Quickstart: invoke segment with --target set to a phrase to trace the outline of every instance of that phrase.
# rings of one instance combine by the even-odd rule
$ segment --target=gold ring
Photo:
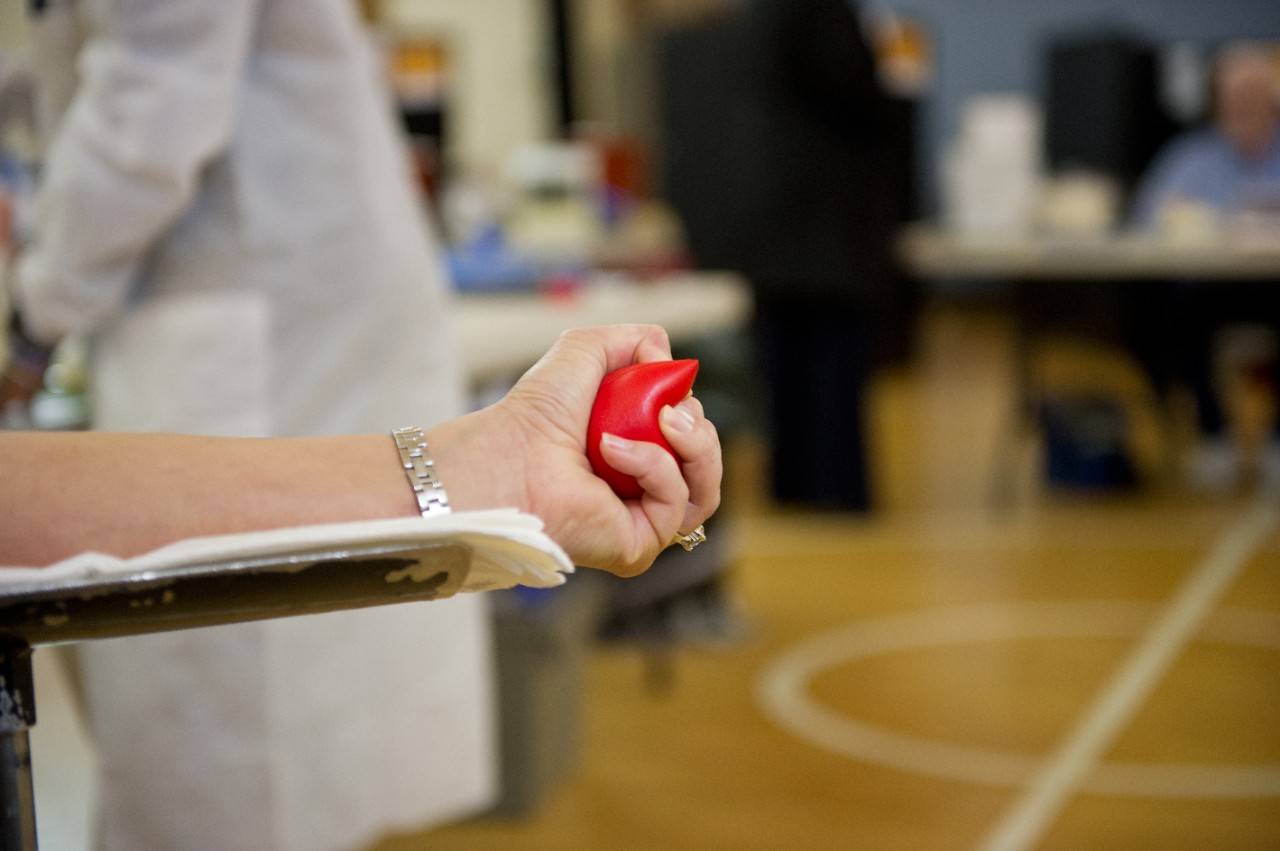
[[[700,524],[696,529],[687,534],[678,534],[673,538],[673,543],[677,543],[687,552],[691,551],[707,540],[707,536],[705,532],[704,525]]]

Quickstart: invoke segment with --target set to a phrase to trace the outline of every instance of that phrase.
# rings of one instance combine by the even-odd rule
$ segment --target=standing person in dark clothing
[[[668,99],[666,164],[670,198],[684,218],[692,250],[699,265],[738,269],[752,281],[757,301],[756,343],[770,396],[774,496],[779,500],[835,509],[866,510],[871,503],[864,443],[864,398],[873,355],[874,317],[896,283],[891,246],[906,195],[889,146],[892,103],[878,83],[874,61],[854,6],[846,0],[749,0],[705,29],[694,46],[684,34],[670,39],[662,61]],[[700,99],[681,84],[703,89]]]

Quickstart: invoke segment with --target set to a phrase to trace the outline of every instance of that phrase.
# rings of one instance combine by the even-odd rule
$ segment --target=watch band
[[[394,429],[391,433],[400,455],[402,466],[414,493],[420,513],[424,517],[450,513],[448,496],[436,474],[433,461],[428,452],[428,445],[423,431],[419,426]]]

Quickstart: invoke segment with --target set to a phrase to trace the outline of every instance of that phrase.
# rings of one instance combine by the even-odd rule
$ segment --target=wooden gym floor
[[[527,822],[478,821],[385,841],[378,851],[729,849],[1276,849],[1280,838],[1280,508],[1249,492],[1209,502],[1165,486],[1128,498],[1070,499],[1046,493],[1035,483],[1035,446],[1016,448],[1019,488],[1013,506],[992,510],[989,483],[1008,398],[1010,328],[999,316],[940,309],[929,314],[917,365],[879,381],[873,414],[884,511],[869,521],[775,510],[757,500],[762,453],[749,443],[732,446],[728,504],[711,533],[733,538],[733,589],[751,628],[739,643],[681,651],[671,693],[656,697],[645,685],[642,659],[635,651],[596,649],[590,659],[583,765]],[[1063,355],[1067,373],[1110,384],[1141,408],[1141,390],[1123,366],[1079,352]]]

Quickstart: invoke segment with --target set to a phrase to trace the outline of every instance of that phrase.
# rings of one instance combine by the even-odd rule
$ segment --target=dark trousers
[[[864,405],[873,349],[867,312],[845,301],[758,294],[755,333],[758,355],[767,391],[768,423],[771,431],[773,496],[780,501],[819,508],[864,511],[871,507],[866,451]]]

